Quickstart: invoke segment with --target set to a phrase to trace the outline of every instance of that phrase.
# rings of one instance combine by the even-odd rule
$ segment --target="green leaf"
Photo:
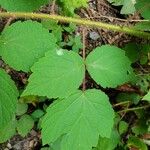
[[[122,9],[121,10],[121,14],[133,14],[136,10],[135,9],[135,5],[134,7],[135,3],[135,0],[124,0]]]
[[[146,100],[146,101],[150,102],[150,90],[143,98],[142,100]]]
[[[31,69],[33,73],[31,75],[29,79],[29,83],[27,87],[22,96],[33,95],[43,96],[47,96],[49,98],[54,98],[61,97],[61,98],[65,97],[69,95],[78,89],[84,77],[85,71],[85,69],[82,58],[77,54],[74,52],[60,49],[54,52],[49,51],[46,55],[46,56],[40,59]]]
[[[135,11],[135,6],[134,6],[136,2],[135,0],[106,0],[111,3],[113,4],[111,5],[120,6],[122,5],[121,14],[133,14]]]
[[[49,3],[49,0],[0,0],[0,5],[8,11],[16,11],[29,12],[33,12],[31,11],[36,10],[40,8],[40,6],[44,5]]]
[[[82,92],[83,91],[78,91],[75,93],[64,99],[60,100],[58,100],[51,105],[50,106],[47,110],[47,113],[44,118],[42,124],[42,136],[43,144],[49,144],[55,142],[60,136],[64,135],[61,142],[61,150],[91,150],[92,147],[96,147],[98,142],[99,136],[104,137],[110,138],[111,133],[114,121],[114,112],[109,101],[108,97],[102,92],[98,90],[92,89],[94,90],[89,90]]]
[[[54,150],[48,147],[44,147],[39,150]]]
[[[136,0],[136,2],[135,6],[137,11],[141,13],[142,17],[146,19],[150,19],[150,1],[148,0]]]
[[[144,54],[148,54],[150,51],[150,44],[143,44],[145,45],[141,45],[141,49],[143,53]]]
[[[99,142],[96,148],[93,148],[93,150],[114,150],[117,145],[119,142],[120,138],[118,132],[115,130],[113,130],[111,134],[111,137],[109,138],[104,138],[100,137],[99,140]]]
[[[50,145],[51,150],[61,150],[61,143],[62,139],[64,136],[63,134],[62,136],[58,138],[55,142]]]
[[[80,50],[83,46],[81,40],[81,36],[77,36],[73,37],[74,36],[69,36],[69,42],[67,44],[68,46],[72,46],[72,49],[73,51],[78,53],[79,52],[79,48]]]
[[[36,119],[40,118],[44,115],[44,111],[40,109],[35,110],[32,114],[31,113],[32,118],[36,120]]]
[[[24,115],[18,120],[17,125],[17,130],[19,134],[23,137],[27,135],[33,127],[34,125],[34,120],[32,119],[33,118],[28,115]]]
[[[3,143],[10,139],[11,137],[15,135],[16,131],[16,121],[14,118],[4,126],[3,127],[0,131],[0,143]]]
[[[27,104],[18,102],[17,106],[16,115],[20,116],[21,115],[25,114],[27,112],[28,106]]]
[[[141,135],[141,136],[147,133],[148,133],[148,126],[146,122],[148,122],[145,120],[147,120],[145,116],[143,117],[142,117],[136,121],[136,122],[132,128],[132,131],[136,136]]]
[[[130,44],[126,44],[124,48],[123,48],[125,51],[126,56],[132,61],[130,62],[134,62],[133,63],[137,61],[140,57],[140,51],[139,46],[135,43],[128,43]]]
[[[139,30],[146,31],[150,31],[150,21],[146,22],[142,22],[136,23],[134,27],[132,28]]]
[[[149,87],[150,79],[150,75],[149,74],[147,75],[148,74],[144,74],[141,76],[139,75],[137,79],[136,84],[144,94],[145,93],[148,91]]]
[[[51,20],[42,20],[42,22],[41,22],[44,28],[45,28],[52,31],[51,33],[54,35],[57,40],[57,42],[63,41],[62,40],[62,35],[63,29],[60,24],[59,26],[58,23],[58,22]]]
[[[133,75],[131,65],[130,67],[131,63],[129,60],[125,55],[124,51],[114,46],[107,45],[96,48],[94,51],[93,51],[87,56],[86,63],[87,69],[92,78],[99,84],[103,87],[115,87],[126,82],[127,82],[131,79],[131,75]]]
[[[59,21],[56,21],[44,19],[44,20],[41,21],[41,23],[43,26],[45,28],[49,30],[55,30],[59,27],[58,22]]]
[[[2,41],[0,44],[0,54],[5,62],[10,66],[17,70],[21,70],[27,72],[29,71],[31,66],[41,57],[44,56],[45,52],[51,50],[52,50],[56,47],[55,42],[56,42],[54,37],[50,34],[48,30],[43,28],[41,24],[35,21],[28,21],[22,22],[18,21],[5,29],[2,33],[1,38],[0,36],[0,41]]]
[[[150,51],[150,44],[145,44],[141,46],[141,53],[140,64],[143,65],[147,64],[149,59],[148,54]]]
[[[129,125],[127,125],[129,124],[124,121],[120,121],[119,126],[119,133],[120,135],[126,132],[128,128]]]
[[[7,74],[4,70],[0,69],[0,117],[1,115],[0,120],[0,130],[4,128],[8,123],[9,122],[11,121],[14,116],[16,111],[17,103],[18,92],[16,86],[15,87],[14,83]]]
[[[88,5],[87,6],[88,0],[59,0],[60,4],[63,8],[63,13],[67,14],[68,15],[74,15],[74,11],[76,8],[83,7],[87,7]]]
[[[69,26],[64,26],[63,29],[67,32],[71,34],[77,30],[77,28],[76,24],[72,23],[70,23]]]
[[[57,29],[52,31],[52,33],[55,37],[57,40],[57,42],[61,42],[62,40],[62,34],[63,28],[62,30],[61,26],[57,26],[59,27]]]
[[[146,65],[148,61],[148,56],[144,54],[142,56],[141,54],[140,63],[142,65]]]
[[[123,5],[124,1],[125,0],[106,0],[111,3],[113,4],[111,5],[118,6]]]
[[[117,102],[129,101],[134,104],[138,104],[141,99],[140,95],[136,93],[127,93],[121,92],[123,93],[119,93],[116,98]]]
[[[127,143],[127,144],[130,149],[130,147],[140,150],[148,150],[148,149],[145,143],[140,139],[136,137],[132,136],[131,135]]]

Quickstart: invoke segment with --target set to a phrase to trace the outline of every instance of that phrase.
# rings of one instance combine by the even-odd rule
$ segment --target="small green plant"
[[[121,13],[122,14],[132,14],[137,12],[141,13],[142,17],[144,17],[146,19],[150,19],[149,9],[150,10],[149,0],[106,0],[116,6],[122,6]]]
[[[48,4],[48,0],[32,2],[24,0],[17,0],[15,4],[10,0],[0,0],[0,5],[7,10],[13,12],[1,12],[0,16],[5,17],[14,15],[17,18],[37,18],[43,20],[40,22],[31,20],[25,21],[16,21],[10,25],[5,27],[0,36],[0,55],[5,63],[17,71],[22,71],[30,75],[27,82],[25,89],[19,91],[10,77],[4,69],[0,69],[0,110],[1,114],[0,123],[0,143],[4,142],[13,136],[16,132],[25,137],[33,127],[35,122],[39,120],[38,127],[41,131],[43,145],[48,144],[52,149],[67,150],[112,150],[119,144],[120,149],[124,146],[120,141],[120,135],[122,135],[128,130],[128,125],[125,121],[121,121],[120,116],[115,112],[107,94],[103,90],[107,88],[115,88],[126,83],[134,83],[138,80],[141,87],[141,79],[131,65],[139,60],[140,65],[147,64],[149,60],[148,53],[150,52],[149,45],[142,45],[128,44],[122,49],[115,46],[105,45],[95,48],[85,56],[79,55],[79,51],[82,49],[81,36],[73,36],[72,34],[76,27],[73,23],[97,27],[102,27],[113,30],[128,33],[140,37],[150,39],[150,34],[146,32],[130,28],[116,26],[79,19],[63,17],[54,15],[46,15],[42,14],[26,13],[37,9],[44,4]],[[148,92],[148,85],[141,98],[137,93],[131,94],[119,94],[117,102],[126,104],[129,100],[133,105],[137,105],[141,99],[150,101],[150,92],[143,97],[144,94]],[[60,0],[56,2],[66,10],[64,14],[73,15],[75,9],[87,5],[87,0],[77,1]],[[149,127],[147,117],[143,126],[141,120],[143,113],[136,112],[139,117],[139,121],[132,128],[132,132],[136,135],[140,135],[141,132],[145,133]],[[30,114],[28,112],[28,106],[26,102],[32,103],[45,100],[46,98],[53,103],[49,105],[43,106],[44,109],[39,108]],[[127,147],[137,146],[143,150],[147,149],[146,144],[136,137],[130,136],[127,142]],[[100,88],[87,88],[85,82],[87,73],[91,78]],[[108,1],[118,5],[123,5],[123,12],[130,13],[124,10],[130,1],[119,1]],[[58,21],[63,21],[71,23],[68,27],[59,24]],[[63,32],[68,32],[68,40],[63,41]],[[65,49],[65,47],[69,46],[71,49]],[[141,128],[146,125],[142,132]],[[144,75],[144,78],[147,82],[148,80]],[[141,3],[137,0],[137,5]],[[22,13],[12,11],[22,11]],[[136,48],[140,48],[137,53]],[[124,111],[130,111],[130,108]],[[53,21],[49,20],[50,16]],[[134,108],[137,110],[142,108]],[[120,128],[117,130],[116,126]]]

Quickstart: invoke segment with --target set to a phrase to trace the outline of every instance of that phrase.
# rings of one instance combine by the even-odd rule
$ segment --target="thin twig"
[[[10,25],[10,23],[16,18],[12,17],[9,17],[11,18],[8,18],[6,25],[5,23],[5,28]]]
[[[129,101],[124,101],[126,102],[121,102],[113,105],[113,107],[117,107],[123,105],[129,104],[131,102]]]
[[[125,109],[125,110],[118,111],[118,113],[120,113],[132,111],[143,109],[149,108],[150,106],[150,105],[146,105],[144,106],[138,107]]]
[[[126,111],[124,112],[123,112],[121,117],[120,120],[122,120],[126,114],[128,112]],[[126,107],[126,109],[128,109],[130,105],[129,106],[129,102]]]
[[[51,13],[54,14],[55,14],[55,8],[56,0],[53,0],[52,6],[51,9]]]
[[[137,19],[139,20],[127,19],[123,19],[110,16],[103,15],[99,13],[92,9],[89,9],[93,12],[92,13],[96,14],[96,17],[88,17],[91,19],[96,19],[105,18],[111,20],[116,20],[126,22],[149,22],[150,20],[147,20],[143,19],[145,20],[141,20]]]

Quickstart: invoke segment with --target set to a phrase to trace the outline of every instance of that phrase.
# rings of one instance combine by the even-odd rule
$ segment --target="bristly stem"
[[[145,32],[141,31],[135,29],[130,27],[130,28],[125,26],[111,25],[113,24],[104,23],[96,21],[92,21],[87,19],[77,18],[68,17],[64,16],[57,15],[53,15],[38,13],[30,13],[24,12],[26,13],[20,12],[0,12],[0,17],[5,17],[3,18],[10,17],[20,18],[29,19],[47,19],[61,21],[61,22],[74,23],[80,25],[82,25],[94,28],[101,28],[110,30],[120,32],[129,34],[133,36],[139,37],[147,39],[150,39],[150,33]]]

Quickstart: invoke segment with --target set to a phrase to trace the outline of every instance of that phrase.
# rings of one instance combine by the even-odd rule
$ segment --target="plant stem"
[[[85,48],[86,50],[85,43],[86,45],[85,41],[86,37],[85,38],[86,34],[85,36],[86,32],[85,34],[86,31],[84,30],[86,30],[83,26],[83,30],[82,35],[83,35],[82,38],[83,43],[82,54],[83,61],[85,61],[86,57],[86,51]],[[83,80],[82,89],[84,92],[86,89],[86,73]]]
[[[113,105],[113,107],[116,107],[122,105],[129,104],[131,102],[129,101],[123,101],[125,102],[121,102]]]
[[[123,26],[125,27],[110,24],[106,23],[104,23],[96,21],[91,21],[91,20],[75,18],[62,16],[56,15],[52,15],[37,13],[31,13],[15,12],[0,12],[0,17],[13,17],[17,18],[34,19],[48,19],[60,21],[64,22],[73,23],[80,25],[82,25],[95,28],[101,28],[110,30],[120,32],[129,34],[134,36],[143,38],[150,39],[150,33],[145,32],[133,29],[134,28],[130,28]]]
[[[138,107],[125,109],[125,110],[118,111],[118,113],[126,112],[138,110],[143,109],[149,108],[150,106],[150,105],[146,105],[144,106]]]

